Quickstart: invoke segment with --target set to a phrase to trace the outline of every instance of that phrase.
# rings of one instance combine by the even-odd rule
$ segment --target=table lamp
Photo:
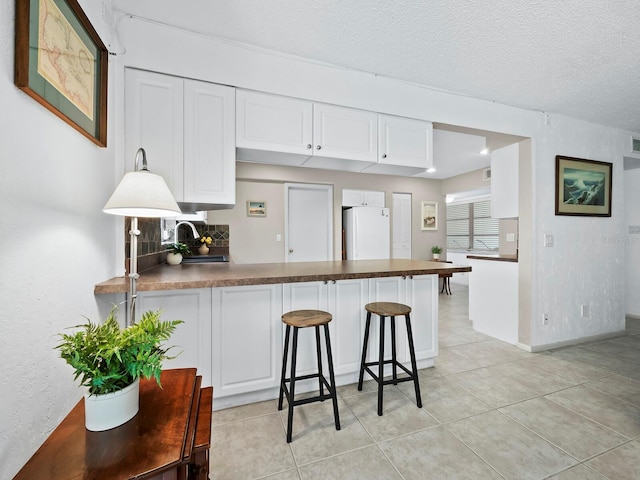
[[[181,211],[164,179],[159,175],[151,173],[147,168],[146,154],[143,148],[138,148],[135,159],[135,171],[126,173],[103,209],[104,213],[131,217],[130,240],[130,263],[129,276],[130,282],[129,295],[129,303],[130,311],[128,321],[129,326],[135,322],[135,310],[137,294],[136,282],[139,277],[137,270],[137,243],[140,232],[138,228],[138,217],[153,218],[180,216]],[[142,158],[142,169],[139,169],[139,162]]]

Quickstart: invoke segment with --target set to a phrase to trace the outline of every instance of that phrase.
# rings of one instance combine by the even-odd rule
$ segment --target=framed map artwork
[[[15,79],[16,86],[98,145],[105,148],[107,135],[107,78],[108,54],[107,50],[76,0],[16,0]]]

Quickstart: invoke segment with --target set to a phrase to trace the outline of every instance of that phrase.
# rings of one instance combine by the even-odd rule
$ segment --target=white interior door
[[[411,259],[411,204],[412,198],[411,194],[403,193],[393,193],[393,200],[391,217],[392,219],[392,258],[401,259]]]
[[[333,187],[329,185],[297,184],[285,183],[285,262],[326,261],[333,259]]]

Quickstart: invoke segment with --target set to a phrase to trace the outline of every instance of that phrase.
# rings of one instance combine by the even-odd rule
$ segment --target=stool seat
[[[378,315],[387,317],[390,316],[402,316],[410,313],[412,308],[406,305],[397,303],[389,302],[373,302],[365,305],[365,311]]]
[[[328,312],[317,310],[298,310],[289,312],[282,315],[282,322],[293,327],[303,328],[319,326],[327,324],[332,320],[332,315]]]

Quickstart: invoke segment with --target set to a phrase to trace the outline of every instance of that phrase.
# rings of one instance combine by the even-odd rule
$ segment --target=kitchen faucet
[[[191,222],[185,221],[181,221],[176,224],[174,231],[175,239],[176,243],[178,240],[178,235],[177,237],[178,231],[178,227],[183,224],[188,225],[191,227],[194,237],[194,239],[198,239],[200,236],[196,228]]]

